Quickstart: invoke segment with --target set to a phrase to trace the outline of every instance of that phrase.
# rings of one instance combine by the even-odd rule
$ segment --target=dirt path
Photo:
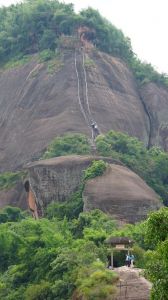
[[[114,270],[119,274],[120,279],[118,285],[117,283],[118,293],[115,299],[116,300],[125,300],[123,299],[132,300],[149,300],[150,298],[150,291],[152,286],[150,282],[146,280],[142,275],[141,277],[142,270],[137,268],[129,268],[125,266],[121,267]]]

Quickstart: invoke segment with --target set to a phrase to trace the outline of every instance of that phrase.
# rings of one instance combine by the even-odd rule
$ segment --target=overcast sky
[[[133,50],[138,56],[142,60],[151,63],[159,72],[163,72],[168,74],[168,32],[168,0],[89,0],[64,0],[64,2],[69,3],[69,2],[74,3],[76,11],[86,7],[90,6],[99,10],[102,15],[112,22],[115,26],[123,31],[125,35],[131,39]],[[0,0],[0,5],[10,5],[8,4],[19,2],[19,0]]]

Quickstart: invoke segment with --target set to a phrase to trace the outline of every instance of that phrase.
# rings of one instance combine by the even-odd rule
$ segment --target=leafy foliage
[[[0,223],[12,222],[16,222],[24,218],[24,214],[21,210],[21,209],[17,207],[13,207],[7,206],[6,207],[0,210]]]
[[[150,214],[150,215],[146,222],[146,240],[148,244],[154,248],[153,251],[148,251],[147,256],[147,263],[146,268],[147,266],[146,274],[153,284],[152,289],[151,299],[154,300],[161,299],[168,300],[168,284],[167,286],[168,278],[168,208],[164,208],[159,211]]]
[[[22,177],[23,173],[21,172],[14,172],[16,173],[11,172],[7,172],[5,173],[1,173],[0,176],[0,190],[7,189],[8,189],[16,185],[16,184]]]
[[[158,73],[150,63],[141,62],[136,56],[137,55],[134,55],[129,62],[129,64],[131,68],[133,71],[134,75],[137,80],[141,85],[150,82],[154,82],[158,84],[168,85],[168,75],[163,73],[161,74]]]
[[[115,221],[102,212],[98,210],[80,213],[78,217],[67,220],[66,215],[49,215],[50,220],[44,218],[40,220],[34,220],[28,217],[3,224],[0,224],[0,247],[1,251],[0,262],[0,298],[6,300],[47,299],[68,300],[75,296],[82,297],[86,299],[113,299],[115,292],[115,284],[118,278],[113,272],[106,269],[107,263],[107,258],[109,253],[104,240],[110,236],[128,236],[135,241],[134,251],[136,266],[143,267],[147,266],[146,274],[153,283],[152,295],[152,299],[167,299],[167,286],[168,266],[167,261],[168,245],[167,243],[168,209],[164,208],[157,212],[150,214],[149,218],[144,223],[133,225],[128,225],[122,228],[117,228]],[[151,246],[151,240],[154,250],[147,251],[147,260],[144,259],[144,251]],[[117,259],[119,264],[123,264],[123,257],[115,256],[114,252],[114,259]],[[11,211],[8,208],[4,211]]]
[[[26,219],[13,223],[0,224],[0,246],[1,250],[0,263],[0,298],[7,300],[11,299],[15,300],[38,299],[70,299],[73,293],[78,292],[83,295],[87,292],[87,299],[95,299],[102,294],[104,289],[104,298],[105,300],[108,292],[113,294],[114,290],[113,285],[117,279],[113,272],[105,270],[106,254],[102,242],[97,243],[92,239],[86,237],[84,232],[86,227],[91,230],[99,230],[102,226],[106,233],[114,229],[114,221],[101,212],[97,210],[90,213],[82,213],[79,218],[68,221],[64,216],[60,219],[54,218],[50,220],[42,219],[37,221],[27,217]],[[87,273],[91,275],[89,283],[86,277]],[[77,233],[79,227],[80,227],[80,238]],[[102,279],[102,285],[100,290],[99,284]]]
[[[48,147],[47,151],[44,154],[42,158],[44,159],[51,158],[57,156],[67,155],[76,153],[77,154],[89,154],[91,150],[88,142],[87,137],[81,134],[67,134],[62,137],[58,137],[54,139]]]
[[[147,226],[146,235],[146,242],[150,247],[154,247],[155,248],[158,244],[159,243],[168,239],[168,208],[166,207],[163,208],[156,212],[151,213],[148,218],[146,222],[146,228]]]
[[[143,143],[136,138],[130,137],[126,134],[120,132],[110,131],[105,135],[101,135],[97,137],[96,141],[97,149],[99,154],[105,156],[110,156],[113,158],[119,159],[121,161],[127,166],[139,175],[163,198],[165,204],[167,204],[168,202],[168,154],[160,149],[156,147],[154,147],[148,150],[144,147]]]
[[[118,280],[118,278],[113,272],[104,269],[104,264],[100,262],[94,262],[89,268],[83,267],[79,270],[77,281],[77,292],[79,296],[84,296],[86,299],[91,300],[112,299],[110,300],[114,299],[114,294],[116,290],[115,289],[113,284]]]
[[[79,216],[80,212],[84,211],[83,210],[82,187],[80,190],[75,193],[66,201],[62,203],[58,202],[53,202],[47,206],[46,215],[49,219],[52,219],[54,217],[61,219],[65,217],[69,220],[75,218]]]
[[[102,160],[98,160],[100,161],[93,161],[90,167],[87,168],[84,173],[84,178],[85,180],[90,179],[95,177],[100,176],[104,173],[107,167],[107,164]]]
[[[76,35],[76,30],[81,26],[88,26],[91,30],[87,37],[100,50],[116,56],[120,57],[126,61],[132,69],[136,77],[140,83],[145,83],[151,81],[164,84],[168,84],[168,77],[164,74],[158,74],[150,64],[142,63],[133,52],[129,38],[125,37],[122,31],[118,29],[107,20],[101,16],[99,12],[89,7],[88,9],[82,10],[79,14],[75,13],[72,4],[67,4],[54,0],[24,0],[22,3],[0,8],[0,56],[1,64],[14,59],[17,66],[17,60],[22,60],[22,57],[36,53],[40,51],[45,51],[43,55],[46,61],[47,60],[54,55],[55,50],[59,47],[62,37],[67,36],[72,36]]]

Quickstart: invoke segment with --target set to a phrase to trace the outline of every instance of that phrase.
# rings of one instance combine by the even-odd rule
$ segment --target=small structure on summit
[[[104,242],[110,246],[111,254],[111,258],[110,265],[112,269],[114,266],[113,258],[113,254],[114,250],[123,251],[127,251],[128,253],[129,255],[129,253],[132,249],[132,247],[134,243],[135,242],[128,237],[111,237],[109,238]]]

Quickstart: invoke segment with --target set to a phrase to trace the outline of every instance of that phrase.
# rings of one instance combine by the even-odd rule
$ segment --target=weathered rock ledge
[[[113,217],[121,222],[126,222],[133,223],[144,219],[150,211],[159,209],[162,205],[157,194],[136,174],[124,166],[118,161],[108,158],[97,156],[81,156],[73,155],[71,156],[66,156],[35,162],[28,165],[26,167],[29,173],[30,185],[35,195],[37,206],[43,208],[53,201],[57,201],[61,202],[67,200],[76,191],[77,191],[82,181],[84,170],[90,165],[93,160],[98,160],[102,159],[108,163],[109,165],[105,173],[101,176],[87,181],[83,192],[84,210],[88,210],[97,208],[113,216]]]

